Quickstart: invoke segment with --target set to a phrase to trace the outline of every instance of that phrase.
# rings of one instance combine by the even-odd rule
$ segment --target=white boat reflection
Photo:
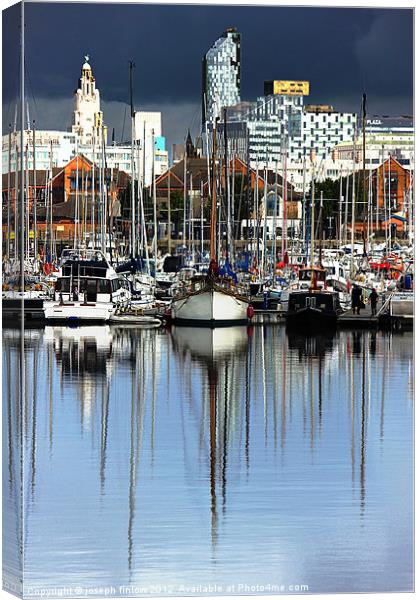
[[[248,345],[249,331],[246,327],[240,326],[227,327],[222,329],[212,328],[201,328],[200,330],[190,327],[173,326],[171,329],[171,335],[175,350],[182,355],[189,354],[192,359],[203,361],[211,361],[220,362],[225,361],[230,358],[237,358],[239,354],[246,352]]]

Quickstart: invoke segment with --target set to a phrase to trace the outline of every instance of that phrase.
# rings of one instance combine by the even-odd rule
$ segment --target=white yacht
[[[131,295],[128,283],[123,277],[118,275],[103,253],[98,250],[85,250],[81,253],[77,251],[65,258],[55,284],[54,300],[44,303],[45,318],[49,321],[58,321],[77,322],[81,321],[102,322],[108,321],[118,307],[128,304]]]

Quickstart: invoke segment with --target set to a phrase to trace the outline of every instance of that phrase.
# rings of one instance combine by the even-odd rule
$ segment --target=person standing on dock
[[[373,288],[371,293],[369,299],[371,306],[371,315],[374,316],[376,315],[377,308],[378,294],[375,288]]]
[[[362,291],[360,287],[358,285],[354,285],[354,286],[351,293],[351,304],[353,315],[357,310],[357,314],[360,314],[360,310],[361,300]]]

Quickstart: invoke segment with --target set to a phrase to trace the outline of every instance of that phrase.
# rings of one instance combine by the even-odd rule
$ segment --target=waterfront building
[[[290,135],[290,157],[291,161],[300,162],[304,156],[310,157],[311,155],[326,160],[331,153],[334,147],[341,142],[353,142],[357,127],[357,113],[337,112],[331,105],[306,105],[302,112],[301,124],[296,126],[296,131]]]
[[[393,117],[389,116],[378,118],[368,119],[366,126],[366,169],[375,168],[382,163],[390,156],[396,159],[400,164],[410,169],[414,159],[414,127],[412,117],[407,116]],[[356,169],[362,168],[362,136],[359,130],[359,134],[354,142],[339,142],[333,150],[333,158],[345,164],[355,161]]]
[[[400,164],[398,160],[390,157],[375,169],[373,176],[374,187],[377,194],[377,203],[380,208],[384,208],[388,203],[388,207],[392,213],[403,212],[405,216],[408,211],[409,201],[409,196],[412,191],[413,184],[411,171]]]
[[[74,94],[74,105],[73,118],[71,132],[77,134],[80,145],[91,145],[94,143],[102,144],[102,138],[106,143],[107,135],[107,130],[103,122],[103,114],[100,108],[100,94],[98,89],[96,89],[96,84],[91,67],[89,63],[89,57],[87,54],[82,69],[78,87]]]
[[[58,241],[70,241],[74,239],[75,219],[77,213],[79,232],[89,233],[92,229],[92,212],[96,223],[99,223],[104,193],[106,195],[108,210],[113,227],[128,231],[129,213],[129,202],[124,202],[124,198],[128,196],[130,177],[126,172],[114,167],[108,167],[100,173],[102,165],[98,163],[94,164],[87,155],[79,154],[68,161],[64,166],[45,169],[27,170],[26,191],[32,237],[33,203],[36,199],[38,239],[42,242],[45,238],[46,221],[47,215],[51,215],[54,238]],[[11,172],[9,177],[7,173],[2,174],[2,195],[3,237],[6,233],[7,215],[11,214],[13,224],[17,197],[15,181],[19,182],[19,173]],[[105,193],[102,181],[107,184]],[[10,239],[14,239],[14,230]],[[52,205],[52,215],[49,211]]]
[[[64,167],[78,152],[87,156],[93,161],[97,162],[101,161],[102,148],[98,145],[84,145],[77,143],[77,134],[64,131],[35,130],[35,169],[47,170],[51,168]],[[7,173],[9,169],[9,138],[10,140],[10,171],[14,172],[20,168],[20,132],[15,131],[2,137],[2,172]],[[105,147],[105,154],[108,167],[126,171],[130,174],[131,164],[131,144],[121,144],[114,143]],[[24,155],[25,167],[29,170],[33,170],[34,166],[33,157],[33,130],[24,130]]]
[[[66,131],[50,130],[35,130],[35,165],[37,169],[47,170],[51,167],[57,167],[65,165],[75,155],[76,135]],[[10,134],[2,135],[2,173],[7,173],[9,170],[9,157],[10,159],[10,171],[14,172],[20,168],[20,131],[11,131]],[[34,167],[33,156],[34,134],[33,130],[23,130],[23,139],[25,155],[25,167],[31,171]],[[10,143],[10,158],[9,155],[9,141]]]
[[[64,167],[78,153],[88,157],[92,162],[100,164],[104,162],[107,168],[120,170],[131,174],[131,142],[106,144],[107,129],[103,122],[103,115],[100,104],[100,95],[87,57],[85,57],[78,88],[74,95],[73,123],[70,131],[50,130],[35,130],[35,169],[47,171],[51,169]],[[165,139],[162,134],[161,112],[141,112],[136,113],[135,124],[135,136],[136,148],[140,148],[140,161],[136,151],[135,164],[135,174],[137,178],[139,169],[141,179],[145,170],[145,184],[150,185],[153,169],[153,159],[155,175],[159,175],[168,169],[168,153],[165,148]],[[12,172],[20,168],[20,131],[11,131],[2,137],[2,173]],[[25,169],[34,170],[34,131],[29,129],[24,131],[24,154]],[[142,150],[144,142],[146,150],[145,160],[143,160]],[[154,152],[152,146],[152,134],[154,130]]]
[[[202,61],[202,123],[210,122],[218,115],[223,107],[232,106],[240,102],[241,82],[241,35],[235,28],[228,28],[206,53]]]
[[[227,110],[228,136],[231,152],[238,155],[243,160],[249,160],[254,169],[263,163],[274,169],[276,163],[282,165],[297,188],[303,191],[303,185],[307,190],[311,177],[311,172],[314,167],[318,174],[325,169],[325,164],[337,144],[353,142],[357,127],[357,114],[337,111],[330,105],[322,105],[304,104],[305,97],[309,95],[310,85],[309,81],[272,80],[264,82],[264,96],[258,97],[255,102],[241,102]],[[224,123],[218,125],[219,137],[223,135]],[[335,164],[329,170],[338,170]],[[210,124],[206,130],[209,135]]]
[[[159,176],[167,170],[168,166],[168,153],[165,147],[165,139],[162,135],[162,123],[161,112],[155,111],[139,111],[135,113],[134,126],[135,142],[140,144],[140,148],[145,150],[141,154],[138,167],[140,172],[140,176],[146,187],[151,184],[154,172],[155,176]]]

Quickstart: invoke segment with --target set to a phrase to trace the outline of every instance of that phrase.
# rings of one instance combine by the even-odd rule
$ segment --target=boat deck
[[[364,309],[360,309],[360,314],[355,313],[350,309],[338,316],[338,327],[378,327],[379,319],[377,315],[373,316],[372,317],[370,305]]]

